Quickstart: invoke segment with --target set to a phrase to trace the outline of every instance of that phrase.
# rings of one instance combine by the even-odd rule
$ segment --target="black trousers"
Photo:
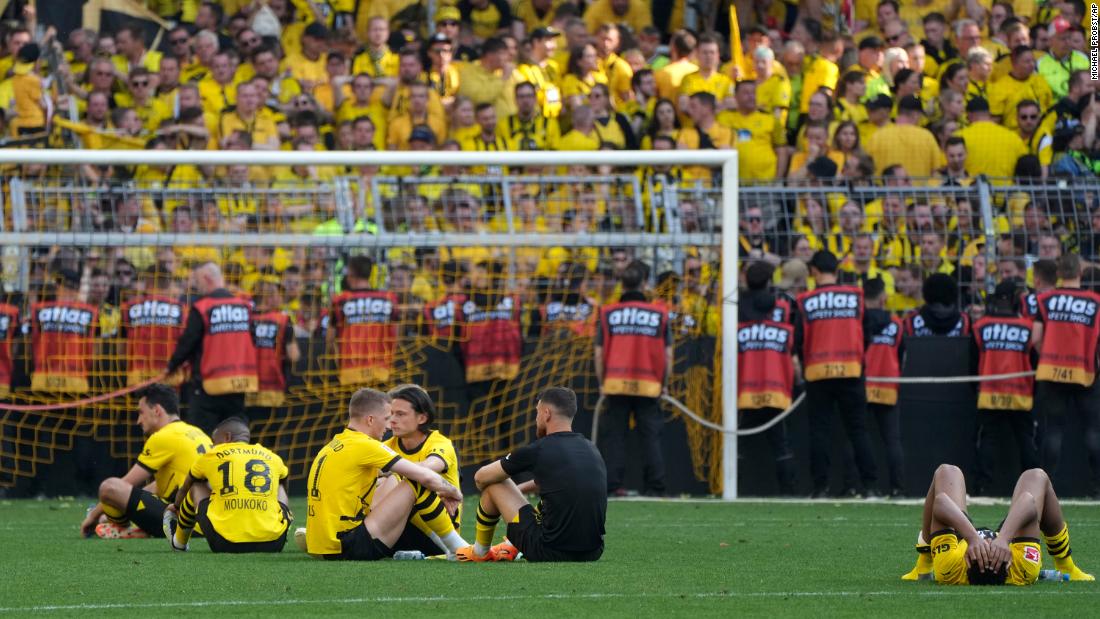
[[[977,495],[988,491],[993,480],[994,471],[1005,463],[1004,446],[996,444],[993,434],[996,428],[1008,427],[1012,433],[1020,464],[1019,472],[1040,466],[1039,454],[1036,442],[1036,425],[1035,416],[1032,411],[1021,411],[978,409],[975,437],[975,463],[974,490]]]
[[[208,434],[212,434],[213,430],[221,421],[234,416],[242,417],[247,421],[245,409],[245,394],[210,395],[206,393],[199,387],[193,387],[191,391],[191,396],[185,420],[189,423],[198,427]]]
[[[664,419],[659,407],[659,399],[637,396],[609,395],[599,425],[598,444],[606,464],[608,489],[611,493],[623,487],[626,465],[626,441],[631,413],[633,413],[637,431],[642,442],[645,492],[663,493],[665,489],[665,469],[661,441]]]
[[[1036,390],[1037,409],[1040,419],[1041,452],[1040,459],[1043,468],[1053,478],[1057,471],[1061,454],[1065,426],[1070,416],[1076,416],[1079,420],[1092,474],[1091,495],[1100,494],[1100,381],[1095,381],[1091,387],[1039,381]]]
[[[776,474],[780,495],[791,495],[795,494],[796,478],[796,468],[793,451],[790,446],[786,419],[769,428],[763,433],[771,448],[775,460]],[[742,411],[742,417],[739,426],[745,429],[761,426],[769,422],[783,411],[775,408],[765,408],[761,409],[747,409]]]
[[[900,410],[898,406],[869,403],[868,408],[871,417],[875,419],[880,438],[884,444],[887,461],[890,487],[891,491],[904,491],[904,454],[902,445],[900,425]]]
[[[876,467],[865,423],[866,411],[865,386],[862,378],[844,378],[807,382],[806,389],[810,429],[810,455],[811,473],[814,490],[819,493],[828,489],[830,466],[830,457],[833,445],[832,436],[832,418],[839,413],[854,454],[855,462],[865,488],[874,488],[877,478]]]

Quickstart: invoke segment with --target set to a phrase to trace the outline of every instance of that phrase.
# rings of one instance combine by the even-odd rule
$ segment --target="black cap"
[[[63,268],[55,272],[55,284],[74,290],[79,290],[82,278],[79,272],[71,269]]]
[[[858,45],[858,50],[873,49],[882,49],[886,47],[882,39],[875,35],[870,35],[861,40]]]
[[[318,22],[311,22],[303,31],[303,36],[309,36],[314,38],[326,40],[329,39],[330,35],[329,29],[324,25]]]
[[[989,112],[990,108],[988,102],[985,98],[979,96],[971,99],[967,102],[966,109],[967,112]]]
[[[823,273],[834,273],[837,271],[839,264],[837,257],[831,252],[827,250],[818,250],[812,256],[808,264],[809,267],[814,268]]]
[[[923,113],[923,107],[919,98],[913,95],[907,95],[899,100],[898,105],[898,111],[917,112]]]
[[[559,36],[560,32],[556,29],[552,27],[540,27],[531,32],[529,38],[533,40],[552,38]]]
[[[435,146],[436,141],[436,137],[433,131],[427,125],[420,125],[413,128],[410,134],[409,141],[410,143],[416,141],[426,142]]]
[[[879,94],[866,103],[866,107],[868,110],[879,109],[893,109],[893,100],[889,95],[883,94]]]
[[[428,43],[429,46],[433,44],[441,43],[445,43],[449,44],[452,42],[451,39],[441,32],[436,32],[429,38]]]

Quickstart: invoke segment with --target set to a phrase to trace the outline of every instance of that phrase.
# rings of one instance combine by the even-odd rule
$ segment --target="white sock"
[[[490,548],[480,544],[476,543],[474,545],[474,553],[478,556],[483,556],[487,554]]]
[[[449,552],[447,547],[435,532],[429,532],[429,536],[432,541],[438,548],[444,552]]]
[[[453,530],[441,538],[442,543],[449,553],[454,553],[459,549],[470,545],[455,531]]]

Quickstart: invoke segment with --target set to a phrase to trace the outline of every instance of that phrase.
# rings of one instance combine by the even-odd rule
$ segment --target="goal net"
[[[253,298],[257,312],[284,312],[301,353],[297,362],[285,362],[286,385],[247,399],[254,438],[284,456],[293,477],[304,477],[314,454],[345,422],[350,393],[363,386],[387,389],[408,381],[426,386],[438,405],[437,427],[454,441],[463,464],[486,462],[534,439],[535,400],[542,387],[569,385],[581,398],[577,429],[588,433],[599,397],[592,356],[598,306],[619,298],[618,273],[634,259],[647,264],[649,294],[670,308],[675,342],[670,394],[706,420],[727,425],[722,408],[722,227],[724,187],[737,182],[718,167],[729,153],[535,153],[249,153],[246,160],[236,153],[0,151],[0,158],[25,164],[5,185],[0,276],[9,308],[0,310],[11,368],[6,402],[0,406],[0,486],[37,475],[83,440],[105,445],[114,458],[133,459],[143,441],[131,388],[159,375],[175,344],[173,330],[141,331],[142,346],[133,344],[143,315],[173,311],[156,301],[187,301],[197,294],[189,277],[192,267],[212,260],[220,265],[230,289]],[[370,286],[392,300],[384,345],[366,365],[341,357],[328,340],[335,306],[351,264],[370,266]],[[72,300],[93,313],[85,341],[48,350],[32,316],[56,299]],[[685,420],[694,473],[715,492],[723,491],[723,434]],[[448,321],[482,312],[506,314],[519,323],[518,341]],[[480,365],[473,360],[484,348],[514,349],[516,356]],[[91,182],[78,165],[111,165],[112,180]]]

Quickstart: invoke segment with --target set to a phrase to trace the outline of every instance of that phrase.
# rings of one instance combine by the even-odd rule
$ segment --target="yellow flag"
[[[738,74],[736,79],[740,80],[751,74],[750,67],[746,65],[746,60],[744,56],[736,7],[734,2],[731,2],[729,8],[730,30],[730,53]]]

